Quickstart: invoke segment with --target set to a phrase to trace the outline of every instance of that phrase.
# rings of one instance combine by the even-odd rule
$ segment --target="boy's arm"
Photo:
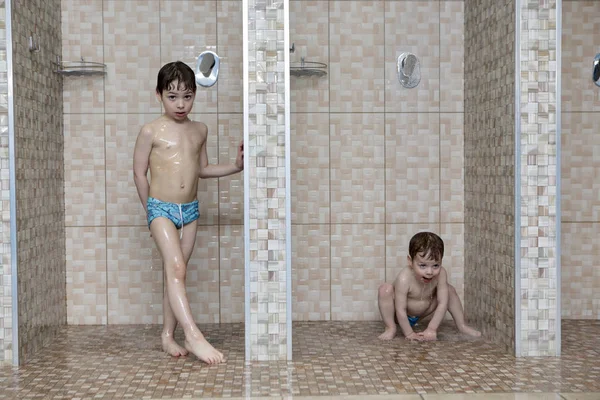
[[[200,157],[199,178],[215,178],[227,176],[242,171],[244,166],[243,161],[243,141],[240,142],[235,162],[232,164],[226,164],[208,165],[207,147],[208,133],[207,133],[200,152]]]
[[[432,318],[429,323],[427,328],[424,332],[425,336],[427,331],[434,333],[436,333],[438,328],[442,321],[444,317],[447,310],[448,304],[448,288],[447,275],[446,271],[442,266],[438,279],[438,283],[436,291],[437,303],[437,307],[434,313]]]
[[[145,212],[147,212],[147,201],[149,193],[149,183],[147,175],[149,164],[149,158],[152,147],[152,130],[145,126],[143,126],[138,135],[134,149],[133,164],[133,168],[134,180],[140,200],[144,208]]]
[[[394,285],[395,287],[395,307],[398,323],[404,335],[408,339],[412,339],[414,334],[416,335],[409,322],[407,313],[408,293],[410,283],[409,278],[405,276],[401,273]]]

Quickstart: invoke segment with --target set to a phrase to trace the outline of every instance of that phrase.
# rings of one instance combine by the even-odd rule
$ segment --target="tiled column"
[[[518,0],[517,5],[517,26],[518,30],[517,73],[519,90],[517,122],[521,128],[516,130],[519,143],[520,171],[518,178],[517,215],[520,220],[517,246],[516,305],[516,356],[560,356],[560,294],[558,289],[560,281],[559,254],[559,178],[558,174],[559,128],[559,70],[559,21],[561,0]]]
[[[246,359],[262,361],[291,359],[291,261],[289,143],[289,54],[288,31],[289,0],[243,0],[244,44],[244,142],[245,166],[244,181],[245,211],[245,299]]]
[[[10,10],[10,1],[7,8],[5,2],[0,3],[0,49],[0,76],[0,183],[2,188],[0,203],[0,264],[2,268],[0,272],[0,364],[16,363],[16,358],[13,352],[13,326],[12,308],[14,299],[12,294],[16,292],[12,289],[14,275],[12,270],[13,260],[11,252],[11,228],[10,175],[11,171],[9,143],[9,110],[11,99],[9,95],[9,62],[8,57],[11,47],[7,42],[7,33],[10,38],[10,21],[7,17]],[[13,170],[14,175],[14,163]]]

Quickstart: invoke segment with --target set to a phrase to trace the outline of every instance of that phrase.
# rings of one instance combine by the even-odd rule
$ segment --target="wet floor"
[[[416,343],[397,338],[385,344],[376,338],[384,326],[378,322],[308,322],[294,323],[293,362],[261,362],[245,363],[244,358],[244,337],[242,324],[201,325],[202,329],[210,342],[224,353],[228,360],[225,364],[209,367],[191,356],[178,359],[168,356],[160,350],[160,326],[127,325],[105,326],[67,326],[58,338],[26,365],[18,368],[0,367],[0,399],[171,398],[269,397],[297,399],[301,396],[335,396],[339,399],[439,399],[440,394],[456,393],[450,399],[578,399],[583,400],[600,399],[600,321],[569,321],[563,322],[563,353],[561,357],[516,358],[507,354],[499,347],[482,339],[470,340],[458,334],[451,322],[442,324],[438,342]],[[523,397],[525,393],[538,393],[530,397]],[[505,397],[502,393],[519,394]]]

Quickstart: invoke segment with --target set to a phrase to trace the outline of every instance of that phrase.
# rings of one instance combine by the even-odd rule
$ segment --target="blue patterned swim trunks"
[[[411,327],[414,327],[420,318],[421,317],[415,316],[408,316],[408,319]]]
[[[151,222],[158,217],[164,217],[172,221],[176,228],[178,229],[198,219],[199,215],[198,200],[188,203],[181,204],[166,202],[150,197],[149,196],[147,203],[147,214],[148,226],[150,227]]]

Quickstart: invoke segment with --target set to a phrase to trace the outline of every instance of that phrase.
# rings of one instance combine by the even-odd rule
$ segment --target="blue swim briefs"
[[[147,216],[148,226],[150,227],[151,222],[158,217],[164,217],[172,221],[177,229],[194,221],[199,218],[199,213],[198,200],[188,203],[181,204],[166,202],[150,197],[147,199]]]
[[[416,316],[408,316],[408,319],[411,327],[414,327],[418,321],[420,317]]]

